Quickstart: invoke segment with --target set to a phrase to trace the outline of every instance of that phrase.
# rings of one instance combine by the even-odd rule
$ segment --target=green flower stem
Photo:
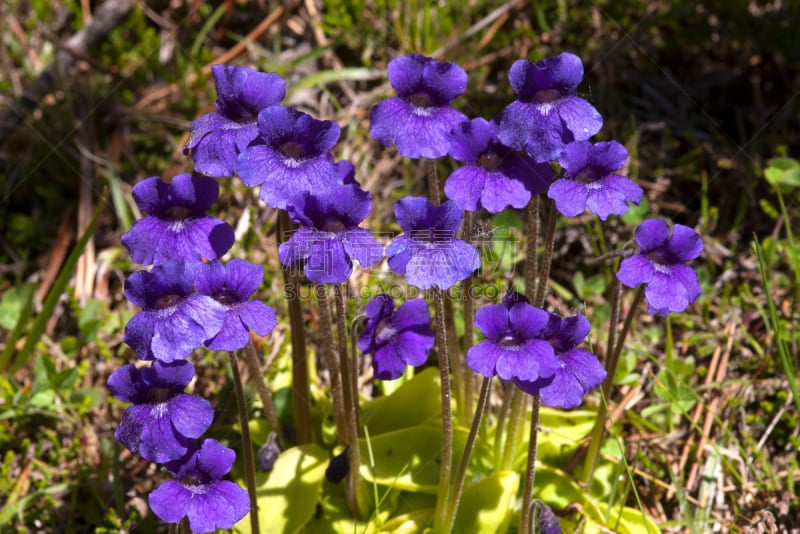
[[[287,444],[273,401],[271,393],[264,378],[264,374],[260,365],[256,349],[251,340],[245,347],[244,354],[244,360],[248,367],[250,377],[254,382],[258,393],[261,400],[266,417],[272,431],[276,433],[279,446],[282,450]]]
[[[311,442],[310,385],[306,355],[305,340],[305,328],[299,292],[299,278],[293,270],[286,266],[282,266],[285,292],[287,299],[292,351],[292,397],[298,445]],[[282,243],[288,236],[291,230],[291,224],[286,210],[279,210],[278,221],[278,243]]]
[[[481,424],[483,416],[487,408],[490,389],[492,378],[488,378],[484,377],[482,383],[478,401],[478,405],[474,414],[470,430],[460,462],[451,496],[451,502],[445,527],[444,532],[448,532],[451,530],[457,514],[459,504],[463,489],[467,469],[469,462]]]
[[[533,394],[533,406],[531,412],[529,445],[520,519],[520,525],[519,532],[523,533],[531,532],[532,498],[535,481],[535,475],[541,400],[539,394]],[[539,272],[536,293],[533,303],[534,307],[543,308],[549,274],[552,261],[557,212],[554,203],[550,200],[549,205],[546,237],[544,243],[545,248],[543,255],[541,268]]]
[[[448,530],[444,530],[447,520],[451,485],[450,484],[452,465],[453,443],[452,410],[451,401],[449,359],[443,302],[444,298],[443,292],[440,288],[433,288],[436,337],[442,403],[442,446],[438,495],[434,521],[434,532],[447,534]]]
[[[320,320],[320,327],[322,331],[322,341],[321,353],[329,372],[333,409],[338,441],[339,445],[346,445],[348,441],[342,378],[339,360],[334,352],[333,332],[336,327],[331,316],[327,286],[322,284],[315,284],[315,292],[317,296]]]
[[[588,450],[583,464],[583,481],[587,485],[591,482],[599,456],[600,447],[604,437],[606,416],[608,411],[608,403],[622,349],[634,317],[644,297],[644,285],[640,285],[626,316],[622,329],[613,347],[609,347],[606,364],[607,375],[601,387],[601,401],[595,421]],[[608,328],[615,329],[615,325],[613,322]]]
[[[355,343],[350,344],[354,347],[352,353],[348,352],[348,341],[346,321],[346,310],[344,296],[344,284],[334,285],[334,290],[337,330],[337,337],[344,398],[344,416],[345,420],[349,467],[346,490],[347,501],[352,514],[357,518],[362,519],[368,515],[368,511],[365,488],[360,475],[361,457],[358,439],[359,411],[358,400]]]
[[[537,453],[538,435],[538,426],[541,401],[540,397],[537,393],[533,398],[529,444],[529,450],[523,492],[519,532],[533,532],[531,527],[532,513],[532,497],[535,480],[535,465]]]
[[[255,462],[252,444],[249,429],[249,420],[243,386],[236,356],[234,352],[229,352],[234,388],[236,398],[242,438],[242,448],[246,482],[250,501],[250,515],[251,531],[255,533],[260,531],[259,527],[257,498],[256,494],[255,471]]]

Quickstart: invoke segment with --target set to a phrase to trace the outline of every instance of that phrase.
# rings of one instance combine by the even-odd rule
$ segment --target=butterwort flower
[[[392,241],[386,249],[389,267],[397,273],[405,276],[408,283],[421,289],[439,288],[448,289],[458,281],[467,278],[480,267],[480,256],[474,246],[454,237],[462,221],[463,213],[455,202],[449,200],[438,206],[423,197],[404,197],[395,204],[395,216],[404,233]]]
[[[379,103],[370,111],[370,135],[384,145],[395,145],[402,156],[410,158],[438,158],[446,155],[449,147],[449,132],[458,124],[466,119],[465,115],[450,106],[450,102],[466,90],[467,76],[464,70],[456,64],[437,61],[419,54],[410,54],[395,58],[388,63],[388,79],[398,96],[387,99]]]
[[[543,59],[537,62],[521,59],[514,62],[509,73],[510,84],[519,97],[503,110],[499,124],[498,137],[502,143],[517,150],[524,150],[538,162],[554,161],[568,143],[588,139],[599,131],[603,123],[601,115],[588,102],[574,94],[584,74],[582,62],[578,56],[568,53],[563,53],[555,57]]]
[[[497,138],[497,123],[481,118],[477,118],[470,121],[463,122],[454,128],[450,135],[450,145],[449,156],[466,164],[453,172],[447,179],[444,189],[446,195],[453,200],[464,210],[475,211],[480,208],[484,208],[491,213],[498,213],[507,207],[522,208],[528,204],[532,195],[537,195],[543,192],[550,183],[552,176],[552,169],[546,163],[536,163],[532,158],[520,154],[499,142]]]
[[[235,237],[232,227],[220,219],[204,214],[217,200],[220,186],[215,179],[197,174],[177,174],[170,184],[156,177],[147,178],[134,186],[133,196],[138,206],[147,216],[136,221],[128,232],[122,236],[121,241],[130,252],[132,260],[143,265],[160,264],[173,260],[197,262],[203,259],[215,259],[225,254],[233,244]]]
[[[212,533],[217,529],[229,529],[246,515],[250,508],[249,498],[246,491],[235,483],[222,479],[232,468],[236,455],[234,451],[213,439],[205,439],[199,448],[194,442],[185,457],[165,464],[166,468],[173,474],[174,479],[166,482],[150,493],[148,498],[149,504],[156,516],[168,523],[177,523],[187,516],[192,533]]]
[[[548,197],[554,200],[556,208],[563,216],[574,217],[581,214],[587,207],[604,221],[610,215],[622,215],[629,210],[628,201],[638,205],[643,195],[642,189],[629,178],[615,173],[625,164],[628,154],[624,146],[616,141],[593,143],[586,141],[576,141],[567,145],[559,157],[559,163],[566,172],[566,176],[553,182],[548,191]]]
[[[373,355],[373,368],[375,377],[382,380],[393,380],[402,376],[407,366],[420,366],[427,360],[429,352],[434,345],[434,334],[431,328],[431,316],[426,303],[423,299],[412,299],[408,300],[395,309],[395,303],[391,296],[383,293],[372,298],[366,307],[367,321],[365,329],[358,340],[358,346],[364,353]]]
[[[548,326],[549,314],[543,310],[530,305],[525,297],[515,292],[510,292],[501,303],[483,307],[476,313],[475,324],[487,338],[469,349],[466,358],[467,365],[474,371],[488,378],[498,375],[502,380],[519,379],[532,381],[542,377],[550,377],[557,371],[558,365],[552,345],[541,338],[544,329]]]
[[[692,229],[684,225],[674,224],[671,232],[666,222],[660,219],[650,219],[641,223],[635,233],[635,240],[639,246],[641,252],[621,261],[617,276],[618,280],[628,287],[634,287],[645,283],[645,297],[650,314],[668,315],[673,312],[682,312],[702,293],[695,270],[684,264],[698,257],[703,249],[703,243],[699,235]]]
[[[371,266],[382,260],[383,248],[375,239],[370,231],[357,225],[367,217],[371,209],[371,194],[360,189],[356,183],[341,185],[331,190],[314,194],[305,192],[287,207],[292,220],[303,225],[291,237],[279,246],[279,257],[282,263],[289,266],[304,262],[306,276],[312,281],[318,283],[343,283],[353,271],[352,262],[356,259],[363,268]]]
[[[219,262],[198,265],[196,269],[195,288],[198,294],[210,296],[226,309],[226,315],[220,331],[205,342],[206,347],[213,350],[233,351],[245,347],[250,339],[250,329],[262,336],[269,334],[277,324],[274,310],[259,300],[248,300],[261,284],[263,279],[263,267],[238,259],[233,259],[225,265]]]
[[[125,282],[124,291],[128,300],[142,309],[130,319],[125,328],[124,341],[134,349],[140,359],[147,360],[157,359],[167,363],[184,359],[195,349],[218,334],[224,323],[227,312],[226,308],[210,296],[193,293],[195,270],[193,266],[181,261],[175,261],[155,266],[152,271],[136,271]]]
[[[343,177],[338,171],[330,152],[340,137],[340,128],[335,122],[318,120],[305,113],[290,107],[272,106],[261,111],[258,116],[259,138],[237,158],[238,173],[244,183],[250,187],[261,186],[260,197],[268,206],[285,210],[288,203],[305,191],[317,193],[342,183]]]
[[[138,452],[144,458],[155,463],[163,463],[181,458],[187,453],[190,440],[198,438],[209,428],[213,419],[213,408],[207,400],[183,392],[194,375],[194,367],[188,361],[179,361],[168,364],[156,360],[151,367],[138,369],[132,364],[124,365],[109,376],[107,386],[112,395],[120,401],[131,403],[114,434],[115,438],[132,452]]]
[[[544,405],[565,409],[571,409],[581,405],[584,395],[602,383],[606,376],[606,372],[596,356],[588,350],[577,348],[584,341],[590,330],[590,322],[581,314],[563,319],[553,314],[549,314],[548,326],[541,333],[542,339],[551,344],[558,364],[554,374],[534,380],[515,378],[514,381],[520,389],[530,394],[539,394]]]
[[[259,112],[268,107],[280,104],[285,95],[285,82],[276,73],[267,73],[239,66],[213,65],[211,68],[217,90],[216,112],[207,114],[195,120],[191,125],[189,141],[184,149],[184,154],[192,153],[196,171],[215,177],[233,176],[236,171],[236,158],[258,135],[256,120]]]

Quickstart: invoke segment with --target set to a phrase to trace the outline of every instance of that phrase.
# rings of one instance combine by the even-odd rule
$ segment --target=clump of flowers
[[[154,176],[136,184],[133,189],[133,196],[138,206],[147,216],[136,221],[128,232],[122,236],[121,241],[129,251],[133,260],[143,265],[162,264],[172,260],[181,260],[197,262],[203,259],[215,259],[225,254],[233,245],[234,233],[230,225],[217,218],[206,215],[206,211],[216,202],[219,192],[219,183],[212,178],[196,174],[177,174],[170,184]]]
[[[386,248],[389,266],[398,274],[405,275],[407,283],[422,289],[438,288],[447,289],[453,286],[457,281],[465,279],[480,267],[480,257],[475,247],[455,237],[463,216],[461,211],[453,201],[447,201],[440,205],[434,205],[425,197],[405,197],[395,204],[395,216],[404,234],[394,239]]]
[[[467,76],[464,70],[456,64],[442,62],[417,54],[409,54],[392,59],[388,65],[388,79],[398,96],[383,101],[372,108],[370,115],[370,135],[383,145],[395,145],[402,156],[410,158],[426,158],[433,159],[445,156],[449,148],[449,134],[454,127],[466,119],[465,115],[450,106],[450,102],[466,90]]]
[[[645,297],[650,314],[667,315],[674,312],[682,312],[697,299],[701,292],[696,272],[685,263],[698,257],[703,249],[703,243],[699,235],[692,229],[684,225],[674,224],[671,232],[666,222],[660,219],[650,219],[641,223],[635,233],[635,240],[641,251],[621,261],[617,275],[618,280],[628,287],[636,287],[645,283]]]
[[[393,380],[402,376],[407,366],[418,366],[425,363],[434,344],[434,336],[431,326],[431,316],[425,301],[421,299],[412,299],[408,300],[395,309],[395,303],[391,296],[383,293],[372,298],[366,307],[367,320],[365,329],[358,340],[358,346],[366,354],[372,354],[372,363],[375,377],[382,380]]]

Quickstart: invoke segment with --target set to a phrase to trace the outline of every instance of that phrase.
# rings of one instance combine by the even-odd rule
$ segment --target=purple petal
[[[703,243],[701,238],[692,228],[678,224],[673,225],[671,238],[668,247],[669,251],[676,261],[683,262],[692,260],[698,257],[703,249]]]
[[[583,213],[586,206],[589,193],[586,186],[582,183],[567,179],[558,179],[550,185],[547,196],[555,201],[555,205],[558,212],[567,217],[575,217]]]
[[[565,169],[568,177],[574,178],[589,164],[589,155],[592,147],[592,143],[588,141],[575,141],[568,144],[558,158],[558,162],[561,167]]]
[[[450,133],[450,141],[449,156],[461,162],[473,165],[477,164],[481,154],[489,147],[496,137],[496,125],[482,118],[477,118],[469,121],[459,123]]]
[[[604,187],[604,181],[596,182],[587,187],[588,193],[588,197],[586,202],[587,208],[598,216],[600,219],[605,221],[611,215],[621,215],[627,212],[629,208],[626,200],[622,193],[612,188]]]
[[[592,149],[589,155],[588,164],[601,169],[608,173],[621,169],[624,165],[628,157],[627,149],[619,142],[613,140],[608,142],[599,142],[592,145]]]
[[[186,454],[188,442],[184,436],[176,432],[169,417],[168,410],[157,408],[150,404],[150,416],[148,421],[143,425],[137,452],[144,458],[155,463],[163,463],[181,458]]]
[[[568,96],[558,103],[558,114],[563,121],[566,129],[570,131],[575,140],[584,140],[588,139],[594,135],[602,128],[603,120],[599,112],[585,100],[581,98],[573,96]]]
[[[621,262],[616,276],[618,280],[628,287],[632,288],[644,283],[650,283],[656,272],[653,263],[643,255],[638,254],[625,259]]]
[[[197,453],[197,465],[199,470],[205,474],[209,479],[216,480],[220,479],[226,475],[231,469],[236,459],[236,454],[234,450],[225,446],[213,439],[205,439]]]
[[[539,388],[538,392],[541,398],[541,402],[547,406],[565,409],[572,409],[578,407],[583,401],[584,391],[576,377],[571,374],[568,369],[564,368],[555,373],[551,381],[545,386]]]
[[[497,374],[496,367],[499,359],[505,355],[505,351],[490,340],[484,340],[468,350],[466,357],[466,363],[473,371],[487,378],[491,378]]]
[[[430,332],[431,317],[427,303],[422,299],[417,298],[410,299],[400,305],[395,314],[392,321],[392,326],[399,330],[403,330],[422,327],[426,327]]]
[[[478,310],[475,316],[474,324],[479,328],[487,339],[496,342],[500,340],[509,330],[509,309],[503,304],[484,306],[484,307]]]
[[[435,337],[430,333],[422,333],[411,330],[406,330],[400,332],[394,342],[389,345],[394,345],[402,361],[411,366],[418,366],[422,365],[427,361],[430,350],[434,347]]]
[[[412,252],[413,240],[403,234],[395,238],[390,242],[385,251],[389,267],[396,273],[401,275],[405,274],[408,264],[412,258]]]
[[[580,384],[584,394],[589,392],[598,386],[605,380],[607,373],[605,369],[598,359],[596,355],[589,351],[581,349],[573,349],[559,355],[564,364],[566,369],[575,377]]]
[[[672,273],[663,273],[657,271],[645,288],[645,298],[648,305],[649,313],[654,313],[666,315],[672,312],[682,312],[687,308],[690,302],[686,289],[680,279],[672,276]]]
[[[547,326],[549,318],[549,314],[543,310],[526,303],[519,303],[512,306],[508,311],[508,315],[509,327],[525,339],[530,339],[540,335],[543,329]]]
[[[344,232],[343,244],[348,255],[357,260],[362,268],[370,267],[380,262],[383,256],[383,245],[376,240],[373,235],[368,229],[355,227]]]
[[[376,378],[382,380],[393,380],[402,376],[407,366],[403,360],[397,346],[393,343],[388,343],[377,350],[373,356],[373,373]]]
[[[448,106],[426,108],[424,114],[408,102],[398,98],[390,98],[379,103],[372,108],[370,118],[370,135],[379,142],[387,146],[396,145],[398,151],[402,156],[410,158],[425,158],[434,159],[447,155],[450,146],[449,133],[457,125],[467,119],[463,114]]]
[[[245,261],[238,258],[235,258],[226,264],[225,268],[226,278],[225,285],[239,300],[244,301],[257,291],[263,281],[264,275],[262,266]]]
[[[285,82],[280,76],[274,73],[262,72],[244,67],[216,64],[211,67],[215,82],[218,97],[217,104],[219,112],[228,115],[231,119],[255,118],[260,110],[280,103],[285,95]]]
[[[151,421],[150,413],[151,405],[131,405],[124,413],[122,419],[115,431],[114,436],[116,440],[131,451],[136,453],[139,449],[139,444],[144,426]]]
[[[251,329],[261,336],[266,336],[277,326],[277,322],[274,310],[270,307],[260,301],[249,301],[241,304],[236,307],[235,311],[244,325]]]
[[[490,213],[499,213],[509,206],[519,209],[524,208],[529,202],[531,197],[531,193],[523,183],[517,180],[509,178],[501,173],[494,172],[487,175],[481,195],[480,200],[480,205]]]
[[[107,380],[106,386],[113,397],[123,402],[133,402],[139,398],[139,390],[137,386],[141,385],[140,373],[133,364],[127,364],[119,368],[110,375]]]
[[[666,222],[660,219],[649,219],[642,222],[637,228],[635,232],[635,239],[644,254],[666,244],[669,237],[669,228]]]
[[[175,480],[168,480],[149,494],[148,499],[150,507],[156,516],[163,521],[167,523],[178,523],[187,513],[192,500],[192,493]]]
[[[148,382],[154,386],[167,388],[173,392],[182,392],[194,376],[194,367],[190,362],[184,361],[178,361],[171,364],[167,364],[156,360],[149,369],[142,370],[145,372],[149,370],[151,374],[148,378]]]
[[[145,360],[154,358],[151,349],[151,342],[154,335],[157,319],[153,317],[147,312],[139,312],[131,318],[125,327],[123,341],[131,347],[140,359]]]
[[[206,493],[196,493],[188,510],[188,515],[192,531],[198,533],[207,533],[214,532],[218,529],[229,529],[249,511],[249,499],[246,492],[230,481],[219,481],[211,485]],[[238,492],[234,490],[229,486],[236,486]],[[247,506],[242,508],[242,501]]]
[[[455,170],[447,179],[444,189],[446,196],[455,202],[462,210],[475,211],[477,210],[487,178],[490,174],[484,168],[479,166],[468,165]]]
[[[423,72],[427,59],[419,54],[409,54],[394,58],[387,64],[387,75],[390,83],[399,96],[410,96],[416,92],[422,85]]]
[[[180,394],[169,402],[169,413],[172,424],[179,434],[187,438],[198,438],[206,432],[210,426],[213,420],[214,412],[210,402],[205,399],[189,394]]]

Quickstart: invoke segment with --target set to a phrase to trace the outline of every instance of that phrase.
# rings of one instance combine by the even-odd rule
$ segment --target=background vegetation
[[[290,103],[323,118],[335,118],[344,130],[338,154],[355,162],[358,180],[376,197],[370,227],[390,231],[394,198],[424,188],[411,167],[367,137],[369,108],[391,90],[385,82],[385,64],[398,54],[415,51],[460,63],[470,75],[467,93],[456,103],[469,115],[493,116],[513,98],[506,72],[517,57],[537,59],[569,50],[583,57],[586,74],[579,91],[604,115],[605,124],[598,138],[623,141],[631,155],[628,172],[644,189],[651,212],[699,229],[707,247],[698,266],[705,293],[692,309],[668,322],[644,315],[626,352],[610,407],[644,509],[667,531],[783,532],[800,528],[798,399],[791,393],[798,362],[800,267],[795,237],[800,231],[800,156],[800,4],[783,1],[647,1],[437,2],[382,0],[267,2],[139,1],[84,51],[65,46],[66,40],[91,24],[104,3],[7,0],[0,5],[3,28],[0,51],[0,344],[0,532],[148,532],[157,528],[144,500],[157,479],[154,468],[120,449],[112,435],[124,407],[109,400],[104,384],[109,373],[135,356],[121,341],[124,324],[134,312],[122,295],[122,282],[132,266],[118,239],[138,215],[130,195],[132,184],[151,175],[169,176],[192,169],[182,151],[191,120],[213,108],[214,89],[206,66],[220,59],[281,73],[290,88]],[[586,309],[600,332],[607,317],[605,267],[578,261],[619,248],[629,237],[635,215],[610,224],[603,240],[591,216],[559,225],[550,307]],[[237,227],[239,254],[264,263],[269,274],[262,298],[277,309],[282,326],[286,324],[273,235],[266,232],[274,215],[250,191],[231,181],[220,200],[220,215]],[[216,404],[218,433],[231,433],[232,402],[219,361],[207,356],[197,386]],[[285,325],[264,341],[278,357],[287,352]],[[479,224],[515,228],[514,216]],[[495,273],[497,285],[504,288],[506,273]]]

